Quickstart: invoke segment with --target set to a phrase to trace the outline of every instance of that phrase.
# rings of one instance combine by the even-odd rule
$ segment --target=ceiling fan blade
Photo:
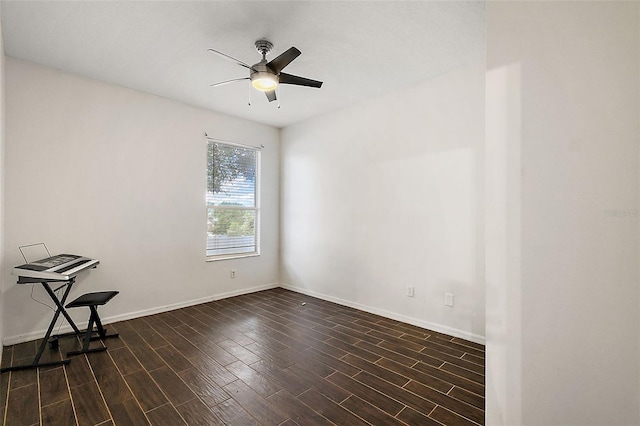
[[[246,78],[238,78],[224,81],[212,84],[209,86],[215,87],[238,81],[247,80],[251,79],[248,77],[244,77]]]
[[[277,74],[296,58],[301,54],[301,51],[294,47],[291,47],[286,51],[275,58],[266,65],[273,70]]]
[[[284,73],[279,73],[279,84],[288,84],[305,86],[319,88],[322,86],[323,82],[306,78],[288,74]]]
[[[270,102],[274,101],[277,99],[275,89],[270,91],[265,91],[266,96],[269,101]]]
[[[249,65],[231,56],[219,51],[209,48],[211,49],[207,49],[207,50],[215,53],[233,61],[239,65],[240,65],[249,69],[253,68]]]

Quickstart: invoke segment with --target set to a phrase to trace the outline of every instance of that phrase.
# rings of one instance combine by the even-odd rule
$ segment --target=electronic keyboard
[[[80,272],[89,268],[95,268],[100,260],[93,259],[78,255],[66,254],[60,254],[29,263],[13,267],[12,274],[19,277],[18,283],[32,283],[40,280],[57,281],[67,281]]]

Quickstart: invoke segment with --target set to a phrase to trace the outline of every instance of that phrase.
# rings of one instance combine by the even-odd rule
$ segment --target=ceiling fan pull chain
[[[249,89],[249,97],[248,106],[251,106],[252,91],[253,90]]]

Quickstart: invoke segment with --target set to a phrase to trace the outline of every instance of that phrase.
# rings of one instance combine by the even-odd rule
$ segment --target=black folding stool
[[[103,327],[97,311],[97,307],[105,304],[119,293],[118,291],[106,291],[102,292],[97,292],[87,293],[79,297],[66,305],[66,308],[89,307],[90,311],[90,315],[88,325],[83,340],[83,346],[81,350],[68,352],[67,357],[85,353],[98,352],[106,350],[106,346],[97,348],[89,349],[89,341],[98,339],[102,340],[108,338],[118,337],[118,333],[110,334],[106,334],[106,331]],[[97,329],[98,337],[92,337],[94,330],[94,324]]]

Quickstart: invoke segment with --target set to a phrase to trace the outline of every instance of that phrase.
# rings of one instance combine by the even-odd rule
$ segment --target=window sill
[[[212,262],[226,260],[245,258],[252,257],[256,257],[260,256],[260,253],[241,253],[243,254],[229,255],[209,256],[206,258],[206,262]]]

